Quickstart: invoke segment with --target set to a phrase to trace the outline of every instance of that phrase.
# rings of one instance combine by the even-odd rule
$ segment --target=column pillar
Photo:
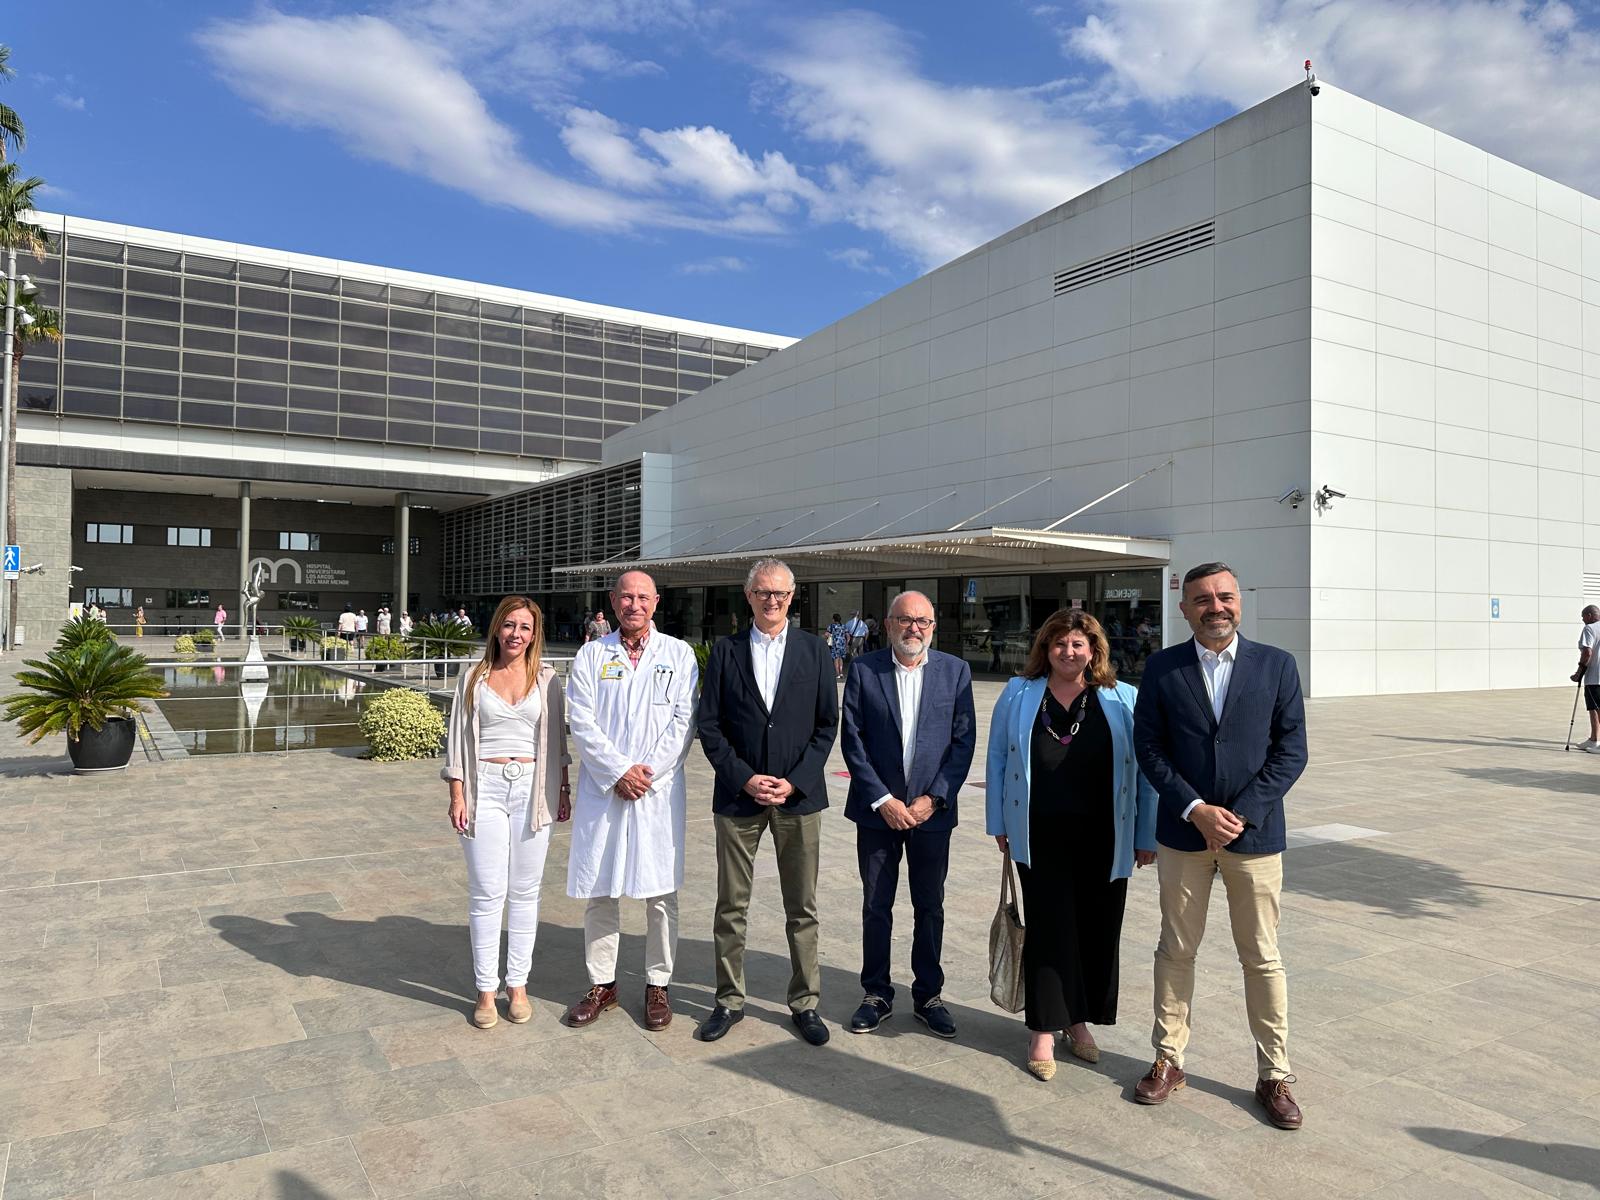
[[[242,480],[239,484],[239,507],[240,517],[239,540],[239,585],[236,599],[238,624],[242,643],[248,645],[249,631],[247,627],[245,603],[245,592],[249,578],[251,523],[251,483]]]
[[[409,493],[401,492],[396,495],[395,506],[395,557],[394,586],[395,600],[391,612],[391,627],[397,634],[400,626],[401,614],[408,610],[409,580]],[[400,611],[393,611],[396,606]]]

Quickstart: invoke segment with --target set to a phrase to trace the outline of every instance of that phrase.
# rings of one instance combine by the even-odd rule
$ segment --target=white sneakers
[[[1597,742],[1591,738],[1580,743],[1574,748],[1584,751],[1591,751],[1597,748]]]

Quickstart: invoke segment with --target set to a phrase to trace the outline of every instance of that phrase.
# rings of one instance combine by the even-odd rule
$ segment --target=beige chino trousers
[[[1172,1059],[1181,1069],[1189,1037],[1197,952],[1205,932],[1213,881],[1220,874],[1226,889],[1233,939],[1244,974],[1246,1010],[1255,1044],[1259,1079],[1276,1080],[1290,1075],[1287,1047],[1288,1011],[1286,976],[1277,946],[1282,878],[1282,854],[1239,854],[1227,850],[1186,852],[1160,845],[1157,862],[1162,923],[1154,964],[1155,1018],[1152,1040],[1158,1059]]]

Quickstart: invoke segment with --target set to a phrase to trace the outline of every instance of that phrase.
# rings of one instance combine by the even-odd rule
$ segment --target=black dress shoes
[[[935,997],[914,1009],[914,1017],[926,1026],[930,1032],[942,1038],[949,1039],[955,1038],[957,1031],[952,1017],[940,997]]]
[[[828,1043],[830,1035],[827,1028],[819,1016],[811,1009],[792,1013],[792,1021],[806,1042],[814,1046],[820,1046]]]
[[[743,1019],[742,1009],[738,1010],[730,1009],[718,1004],[712,1012],[700,1025],[695,1036],[700,1040],[706,1042],[716,1041],[725,1035],[733,1025]]]
[[[892,1005],[882,997],[868,992],[847,1026],[850,1032],[858,1034],[874,1031],[885,1020],[892,1016]]]

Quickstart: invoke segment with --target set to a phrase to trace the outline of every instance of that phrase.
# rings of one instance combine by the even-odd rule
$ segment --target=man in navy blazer
[[[792,970],[788,999],[795,1027],[810,1045],[824,1045],[830,1036],[816,1010],[820,994],[816,890],[820,857],[821,816],[828,803],[824,768],[837,735],[838,699],[836,676],[826,642],[789,624],[787,617],[795,586],[792,570],[776,559],[753,564],[744,591],[754,613],[750,630],[719,641],[712,649],[703,679],[697,719],[698,737],[715,774],[712,804],[716,834],[717,896],[713,931],[717,984],[715,1008],[696,1033],[702,1041],[718,1040],[741,1017],[745,998],[744,961],[747,913],[752,892],[755,856],[765,830],[772,829]]]
[[[957,822],[957,795],[970,769],[975,747],[975,721],[970,668],[964,660],[929,648],[935,626],[935,609],[924,594],[910,590],[895,597],[885,625],[891,646],[854,659],[845,685],[841,746],[851,777],[845,815],[857,825],[858,863],[863,885],[863,1002],[848,1026],[853,1033],[870,1032],[892,1013],[894,993],[890,965],[893,912],[902,854],[907,862],[914,921],[912,953],[914,1016],[937,1035],[953,1039],[957,1029],[942,999],[943,890],[948,867],[950,835]]]
[[[1194,567],[1185,577],[1181,607],[1195,638],[1159,651],[1147,661],[1136,706],[1134,740],[1140,767],[1159,795],[1157,838],[1162,929],[1155,957],[1155,1063],[1134,1089],[1137,1102],[1157,1105],[1184,1084],[1183,1055],[1189,1039],[1195,956],[1202,938],[1213,880],[1219,874],[1227,891],[1233,938],[1244,971],[1247,1014],[1256,1046],[1258,1073],[1256,1096],[1274,1126],[1299,1129],[1303,1118],[1288,1086],[1293,1081],[1287,1053],[1287,987],[1277,943],[1285,836],[1284,798],[1307,764],[1304,706],[1296,663],[1288,652],[1239,637],[1240,590],[1236,574],[1225,563],[1213,562]]]

